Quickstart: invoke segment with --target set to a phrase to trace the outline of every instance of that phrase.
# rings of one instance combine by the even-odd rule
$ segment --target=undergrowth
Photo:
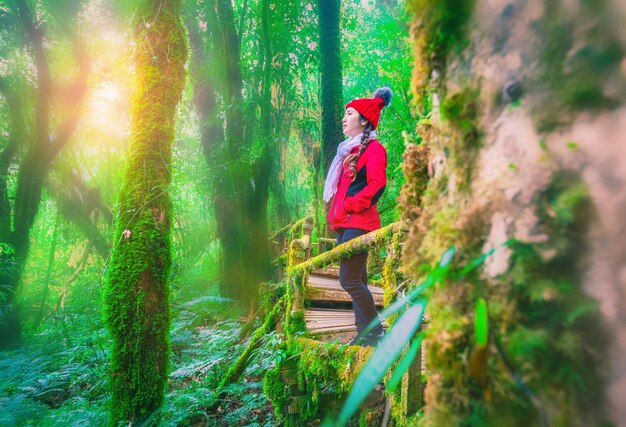
[[[231,310],[232,301],[215,296],[206,296],[187,302],[174,304],[171,337],[172,352],[167,394],[164,405],[148,419],[147,426],[264,426],[275,425],[274,411],[263,392],[263,374],[273,367],[282,338],[274,332],[268,335],[255,353],[241,380],[225,388],[226,395],[216,405],[214,391],[230,366],[247,345],[247,338],[239,342],[240,323]],[[88,314],[74,314],[68,329],[68,322],[51,319],[44,326],[41,334],[34,336],[22,349],[0,353],[0,426],[93,426],[106,425],[108,421],[108,396],[106,382],[109,336],[98,318],[98,324]]]

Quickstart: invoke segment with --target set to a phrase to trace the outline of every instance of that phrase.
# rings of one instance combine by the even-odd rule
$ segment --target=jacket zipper
[[[347,222],[350,223],[350,215],[352,214],[348,214],[347,217]]]

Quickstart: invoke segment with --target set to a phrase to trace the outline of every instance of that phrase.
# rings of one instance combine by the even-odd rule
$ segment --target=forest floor
[[[269,334],[258,349],[240,381],[227,387],[225,396],[215,410],[209,409],[215,397],[214,392],[227,370],[243,350],[247,340],[240,342],[238,336],[241,325],[232,309],[232,301],[213,296],[205,297],[173,306],[171,335],[172,351],[168,392],[164,404],[149,424],[163,426],[267,426],[276,425],[273,408],[263,393],[263,374],[274,365],[281,338],[277,333]],[[0,353],[0,426],[107,426],[107,409],[108,395],[106,387],[107,353],[110,339],[96,310],[89,313],[72,313],[66,310],[45,322],[40,332],[25,339],[25,345],[19,349]]]

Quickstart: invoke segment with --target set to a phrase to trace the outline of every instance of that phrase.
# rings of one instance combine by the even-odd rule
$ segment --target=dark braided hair
[[[350,172],[351,179],[353,182],[356,178],[357,170],[357,163],[360,157],[365,150],[368,146],[370,142],[370,133],[373,129],[373,124],[360,114],[360,120],[366,122],[360,144],[359,149],[356,153],[349,154],[343,161],[344,168],[348,168]]]

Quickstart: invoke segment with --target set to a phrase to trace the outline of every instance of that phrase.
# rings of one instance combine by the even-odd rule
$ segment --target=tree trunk
[[[52,281],[52,273],[55,260],[55,256],[58,240],[60,221],[60,215],[57,211],[57,213],[54,225],[51,247],[48,258],[48,262],[44,287],[41,294],[39,308],[33,323],[32,331],[37,332],[45,315],[45,311],[46,303],[50,293],[50,284]]]
[[[20,343],[21,335],[20,319],[14,303],[17,290],[20,283],[30,244],[30,230],[37,214],[42,196],[42,188],[53,161],[62,148],[66,145],[78,122],[80,115],[80,107],[85,94],[88,64],[81,52],[78,39],[73,39],[78,67],[78,72],[74,80],[72,90],[77,96],[78,100],[70,105],[64,105],[68,112],[64,119],[56,129],[50,129],[50,120],[52,101],[51,94],[52,80],[44,47],[46,42],[43,24],[36,22],[26,0],[18,0],[11,6],[26,32],[31,49],[37,77],[36,102],[34,108],[34,140],[25,153],[19,166],[15,198],[12,206],[8,197],[6,179],[8,168],[14,163],[18,148],[28,133],[21,118],[23,108],[17,94],[11,94],[6,81],[1,82],[0,89],[7,97],[11,118],[11,134],[9,144],[0,155],[0,237],[0,242],[7,243],[14,248],[15,265],[3,277],[3,288],[0,297],[0,350]],[[7,262],[7,254],[1,253],[2,263]]]
[[[258,299],[258,286],[263,282],[269,280],[271,276],[270,255],[268,240],[269,233],[267,211],[268,213],[269,182],[272,175],[272,167],[275,159],[274,155],[279,151],[272,149],[273,136],[272,117],[272,75],[271,66],[272,51],[270,35],[270,9],[269,0],[263,0],[261,5],[262,9],[261,16],[261,45],[263,57],[263,66],[261,112],[262,137],[263,148],[262,153],[255,167],[254,181],[255,185],[251,195],[248,209],[250,220],[248,228],[250,239],[247,249],[249,255],[245,258],[254,260],[248,267],[248,276],[246,280],[246,294],[250,296],[250,300],[254,302]]]
[[[13,223],[13,231],[9,233],[6,241],[15,249],[15,268],[11,270],[5,281],[6,291],[6,305],[2,310],[2,320],[0,320],[0,329],[2,333],[0,340],[0,348],[8,347],[19,344],[21,340],[21,324],[18,310],[14,303],[17,290],[22,278],[30,247],[30,230],[32,226],[40,204],[44,179],[50,166],[49,160],[42,156],[46,156],[46,152],[40,153],[31,151],[27,155],[19,170],[15,200]]]
[[[320,57],[321,84],[322,138],[321,144],[322,148],[321,165],[322,175],[324,175],[336,153],[337,144],[343,139],[341,124],[343,113],[343,98],[342,71],[340,51],[340,0],[320,0],[318,5],[319,11]]]
[[[221,43],[219,50],[224,59],[224,69],[225,85],[223,94],[226,101],[225,116],[225,150],[223,154],[229,166],[221,173],[216,173],[215,192],[214,196],[219,235],[222,246],[223,273],[220,288],[222,294],[246,304],[255,295],[248,295],[247,273],[245,269],[254,263],[254,259],[246,259],[251,236],[247,233],[248,209],[247,201],[250,196],[250,171],[245,152],[247,148],[244,142],[244,122],[242,112],[242,78],[241,73],[239,40],[236,32],[231,0],[217,0],[218,23],[221,34]]]
[[[111,394],[110,425],[117,425],[121,421],[139,424],[161,405],[164,398],[169,358],[169,329],[170,325],[168,277],[171,264],[171,201],[168,190],[171,179],[171,161],[176,107],[181,97],[184,84],[187,49],[184,29],[180,17],[181,1],[170,0],[158,2],[144,2],[135,23],[137,89],[133,99],[131,143],[128,163],[120,196],[120,212],[117,219],[115,244],[108,272],[104,295],[104,319],[113,339],[111,354],[109,385]]]
[[[336,153],[337,145],[343,138],[341,124],[343,113],[343,98],[342,71],[340,51],[340,0],[320,0],[318,4],[319,12],[320,54],[321,88],[321,110],[322,114],[321,137],[321,163],[319,169],[317,188],[322,188],[327,171]],[[316,190],[316,218],[317,226],[326,225],[325,212],[321,195]]]

